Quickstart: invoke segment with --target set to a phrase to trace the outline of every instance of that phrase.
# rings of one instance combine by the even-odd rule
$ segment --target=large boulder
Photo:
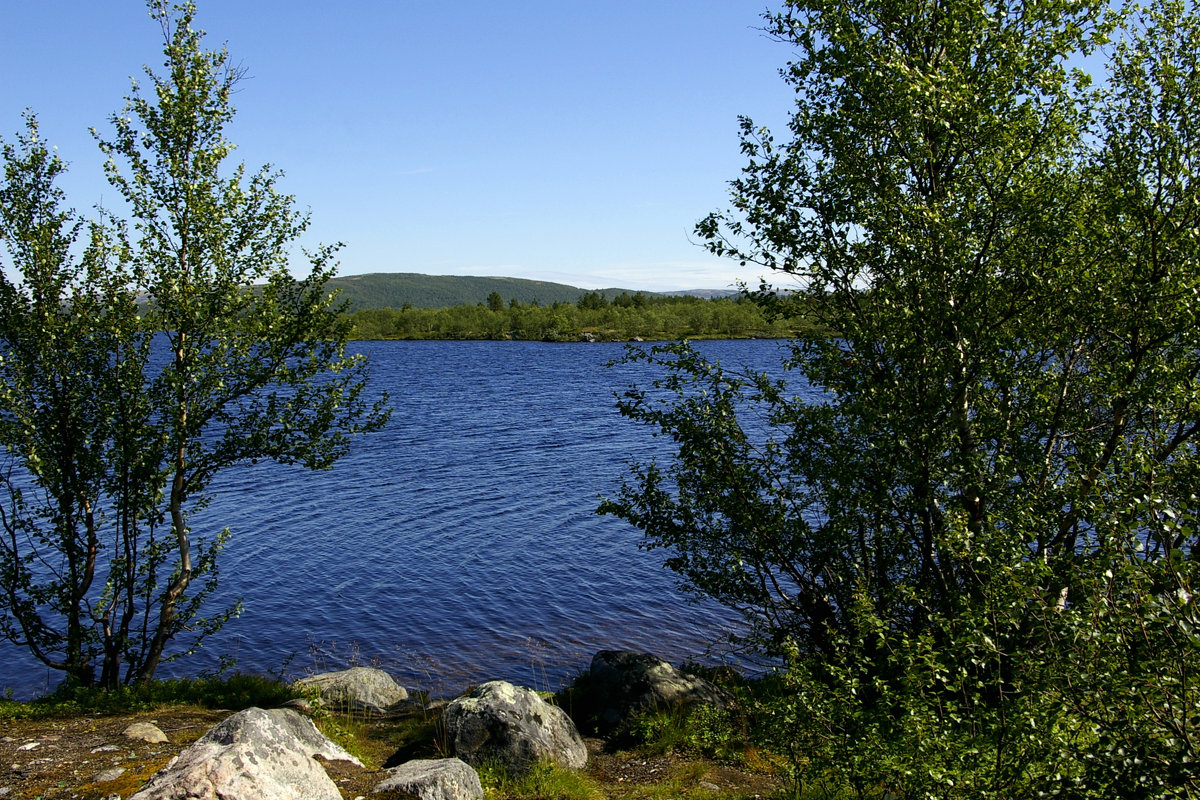
[[[372,793],[379,793],[397,790],[424,800],[482,800],[483,792],[478,773],[470,766],[458,758],[424,759],[414,760],[388,770],[388,777],[373,788]]]
[[[580,705],[586,706],[589,718],[600,731],[612,731],[639,713],[658,710],[687,712],[701,704],[725,709],[733,702],[729,693],[705,679],[682,671],[665,661],[649,654],[628,651],[606,650],[595,654],[585,680],[588,696]]]
[[[317,688],[322,701],[326,706],[340,710],[382,713],[408,698],[406,690],[397,684],[392,677],[382,670],[364,667],[356,667],[345,670],[314,675],[296,681],[297,686]]]
[[[455,700],[448,705],[441,719],[446,738],[456,756],[475,767],[485,762],[497,763],[512,774],[521,774],[544,759],[572,769],[581,769],[587,762],[586,748],[572,721],[561,709],[546,702],[532,690],[501,681],[493,681],[482,685],[468,695]]]
[[[330,760],[345,760],[362,767],[361,762],[319,732],[310,720],[291,710],[250,708],[235,714],[218,724],[154,775],[144,788],[132,796],[131,800],[255,800],[265,797],[274,800],[341,800],[341,793],[314,756]]]

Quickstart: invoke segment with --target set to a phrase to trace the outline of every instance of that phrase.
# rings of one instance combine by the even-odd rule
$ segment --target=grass
[[[0,702],[0,719],[41,719],[90,715],[109,715],[150,710],[167,706],[196,706],[201,708],[239,710],[255,706],[271,708],[302,696],[301,692],[278,678],[243,674],[239,673],[219,678],[178,679],[155,681],[143,685],[123,686],[113,689],[62,687],[51,693],[27,702]]]
[[[563,768],[544,761],[520,776],[511,776],[504,770],[493,765],[485,765],[478,769],[486,800],[605,800],[607,796],[597,781],[585,774]]]
[[[689,754],[729,763],[747,763],[747,751],[751,746],[744,729],[734,712],[707,706],[700,706],[688,712],[680,709],[660,710],[639,714],[630,721],[627,735],[645,751],[655,755],[672,753]]]
[[[626,797],[636,800],[675,800],[679,798],[694,798],[698,800],[705,800],[716,797],[717,793],[703,785],[708,776],[706,765],[695,762],[689,762],[680,765],[661,781],[653,784],[644,784],[631,787]]]
[[[319,711],[313,715],[313,721],[321,732],[360,760],[368,769],[377,770],[416,759],[444,758],[449,755],[440,736],[437,717],[426,713],[419,706],[404,714],[393,714],[383,718],[361,713],[353,714]]]

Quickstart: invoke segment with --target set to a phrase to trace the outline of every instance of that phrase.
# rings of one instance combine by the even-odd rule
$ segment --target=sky
[[[286,173],[280,187],[313,216],[305,244],[344,242],[339,273],[414,272],[438,275],[494,275],[559,282],[587,288],[617,287],[652,291],[731,288],[739,281],[757,285],[759,272],[706,253],[692,230],[699,218],[728,205],[728,183],[743,167],[738,138],[738,115],[782,129],[792,101],[778,72],[792,52],[760,31],[767,5],[751,0],[286,0],[198,0],[195,26],[206,31],[206,47],[225,47],[247,74],[234,97],[237,113],[226,135],[239,146],[233,157],[253,169],[269,163]],[[144,65],[161,65],[162,33],[140,0],[0,0],[0,135],[11,141],[23,130],[23,109],[36,112],[42,134],[71,165],[62,185],[73,207],[88,215],[97,203],[114,206],[117,197],[100,172],[103,161],[88,128],[106,131]]]

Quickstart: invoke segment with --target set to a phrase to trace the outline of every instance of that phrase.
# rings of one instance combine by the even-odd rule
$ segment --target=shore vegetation
[[[504,299],[497,293],[486,303],[439,308],[370,309],[348,314],[354,339],[444,339],[578,341],[582,339],[597,341],[666,340],[717,338],[788,338],[814,326],[801,307],[790,305],[786,314],[773,312],[743,295],[708,299],[690,296],[670,296],[623,292],[610,299],[600,292],[588,292],[575,303],[557,302],[547,305]]]

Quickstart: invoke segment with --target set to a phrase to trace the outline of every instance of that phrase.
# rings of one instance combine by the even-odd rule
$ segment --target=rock
[[[374,787],[373,793],[398,790],[425,800],[481,800],[483,792],[478,773],[470,766],[459,758],[425,759],[410,761],[400,766],[387,770],[389,777]]]
[[[144,788],[132,796],[131,800],[248,800],[260,798],[276,800],[342,800],[337,786],[314,757],[348,761],[362,767],[361,762],[321,734],[310,720],[291,710],[250,708],[226,718],[155,774]]]
[[[477,766],[487,761],[494,761],[512,774],[520,774],[544,759],[572,769],[581,769],[587,762],[586,748],[570,718],[560,709],[543,701],[534,691],[501,681],[493,681],[482,685],[468,695],[455,700],[448,705],[441,719],[446,738],[454,754],[469,764]]]
[[[155,725],[150,723],[139,722],[130,725],[124,729],[123,734],[126,738],[138,740],[150,743],[167,743],[168,739],[164,732]]]
[[[381,670],[364,667],[356,667],[346,670],[315,675],[295,681],[297,685],[315,687],[320,693],[322,702],[329,706],[345,710],[364,710],[381,714],[409,697],[406,690],[395,682],[391,676]]]
[[[309,701],[303,698],[294,698],[283,703],[282,707],[289,708],[307,716],[312,716],[314,712],[314,707]]]
[[[612,730],[637,713],[654,710],[687,710],[703,704],[725,709],[733,699],[727,692],[702,678],[683,672],[667,662],[649,654],[611,650],[598,652],[592,660],[586,683],[589,696],[582,702],[601,731]]]
[[[114,781],[121,777],[126,771],[124,768],[112,768],[98,773],[94,778],[94,783],[101,783]]]

